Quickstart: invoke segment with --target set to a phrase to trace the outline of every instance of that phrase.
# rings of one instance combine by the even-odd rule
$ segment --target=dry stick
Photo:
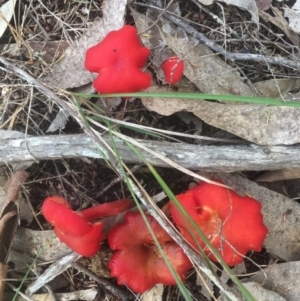
[[[23,298],[24,300],[29,301],[36,301],[36,299],[33,299],[29,297],[25,294],[20,291],[19,290],[19,289],[9,283],[5,284],[9,287],[15,292]]]
[[[112,284],[110,281],[103,277],[100,277],[90,270],[79,264],[79,263],[76,262],[72,264],[73,267],[79,271],[85,274],[98,283],[102,285],[108,290],[116,296],[120,298],[122,301],[126,301],[130,299],[131,298],[131,294],[128,293],[128,292],[121,289],[117,286]]]
[[[72,266],[73,262],[74,262],[80,258],[81,256],[74,252],[72,252],[72,253],[65,256],[54,263],[47,268],[41,276],[40,276],[32,283],[27,287],[26,292],[29,296],[33,294],[42,287],[46,284],[65,271]]]
[[[51,301],[57,301],[57,300],[51,287],[50,286],[50,285],[45,284],[44,287],[46,288],[51,299]],[[37,277],[37,278],[41,276],[41,274],[38,270],[36,263],[35,262],[33,268],[32,266],[32,271]]]
[[[170,159],[178,165],[193,170],[204,170],[212,172],[237,172],[247,170],[275,170],[296,168],[300,167],[299,153],[300,149],[300,145],[278,146],[261,146],[253,144],[247,145],[201,145],[182,143],[176,143],[164,141],[159,141],[135,139],[135,144],[139,149],[145,160],[153,166],[166,167],[170,167],[170,164],[158,158],[157,154],[162,155],[166,158]],[[30,155],[24,144],[24,138],[20,138],[2,139],[1,135],[6,131],[0,130],[0,163],[11,164],[18,162],[30,161],[33,156],[40,160],[50,160],[85,157],[101,159],[105,159],[94,144],[92,138],[85,134],[38,136],[27,138]],[[119,154],[123,161],[128,163],[143,164],[143,161],[132,152],[129,147],[124,144],[124,140],[117,138],[114,141]],[[105,135],[102,137],[106,143],[111,144],[111,138]],[[151,153],[147,152],[147,148],[151,150]]]
[[[234,61],[242,61],[249,60],[253,61],[266,63],[280,65],[291,68],[296,70],[300,70],[300,61],[294,61],[287,59],[279,57],[271,57],[258,54],[236,53],[226,51],[226,50],[213,41],[209,39],[203,34],[199,32],[191,26],[185,21],[177,17],[170,13],[166,12],[162,15],[183,29],[188,33],[205,44],[207,46],[214,51],[222,55],[227,59]],[[156,6],[151,5],[150,8],[155,9],[161,11],[162,9]]]
[[[130,184],[133,190],[136,195],[151,214],[183,249],[186,254],[191,258],[201,271],[203,271],[227,297],[233,301],[237,301],[242,299],[232,292],[229,287],[216,276],[212,272],[207,266],[204,260],[194,251],[191,248],[188,244],[184,242],[181,236],[169,227],[168,223],[155,211],[145,198],[143,194],[133,181],[129,178]],[[84,123],[77,111],[70,107],[70,105],[60,98],[51,90],[37,80],[26,72],[10,63],[2,57],[0,57],[0,63],[4,64],[8,69],[14,72],[27,81],[35,85],[42,92],[52,99],[59,105],[66,110],[75,118],[82,128],[94,141],[105,155],[107,159],[114,167],[121,178],[124,178],[122,169],[114,157],[110,156],[109,151],[98,136],[93,131],[90,127]]]

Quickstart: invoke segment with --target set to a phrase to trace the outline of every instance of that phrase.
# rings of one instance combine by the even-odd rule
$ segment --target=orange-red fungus
[[[91,72],[99,73],[99,75],[93,82],[95,90],[103,94],[110,93],[137,92],[148,88],[151,83],[151,76],[149,73],[143,72],[140,69],[144,67],[150,53],[149,49],[143,46],[140,41],[135,27],[129,25],[125,25],[121,29],[109,32],[105,38],[98,44],[88,49],[86,53],[85,68]]]
[[[83,210],[80,212],[75,212],[71,210],[71,206],[65,198],[58,196],[46,197],[42,207],[42,212],[47,221],[54,226],[54,231],[59,239],[69,247],[81,255],[86,256],[93,256],[99,251],[100,243],[103,238],[102,230],[103,226],[102,222],[91,224],[90,221],[96,219],[118,214],[134,206],[134,202],[128,199],[124,199],[102,204]]]
[[[108,235],[108,241],[111,249],[116,250],[113,255],[108,265],[111,272],[111,276],[117,278],[118,284],[122,285],[126,285],[132,289],[135,293],[142,293],[151,288],[158,283],[169,285],[174,285],[176,282],[159,251],[149,230],[148,229],[142,216],[139,212],[128,212],[125,216],[125,221],[112,229]],[[185,279],[187,272],[191,267],[191,263],[179,245],[177,245],[167,233],[152,216],[146,214],[147,219],[166,256],[176,271],[181,280]]]
[[[99,250],[102,237],[102,223],[100,222],[92,225],[81,216],[70,209],[70,204],[63,198],[59,196],[50,196],[52,197],[47,197],[42,206],[42,212],[47,221],[54,226],[54,230],[59,239],[76,252],[83,256],[94,256]]]
[[[161,66],[165,76],[165,81],[170,84],[176,84],[181,78],[183,73],[184,67],[184,61],[180,58],[176,56],[172,56],[165,60],[162,64],[162,66]]]
[[[196,187],[189,190],[186,193],[176,196],[190,216],[196,223],[209,240],[212,245],[218,250],[226,263],[230,266],[238,264],[242,262],[246,253],[251,250],[257,251],[261,251],[262,245],[267,234],[268,230],[263,223],[263,217],[261,213],[262,204],[255,199],[248,197],[241,197],[230,189],[203,182]],[[197,244],[192,236],[194,236],[209,258],[214,261],[218,260],[212,255],[209,249],[202,240],[196,230],[189,230],[193,228],[192,224],[176,209],[174,204],[171,204],[171,213],[175,223],[184,237],[197,249]]]

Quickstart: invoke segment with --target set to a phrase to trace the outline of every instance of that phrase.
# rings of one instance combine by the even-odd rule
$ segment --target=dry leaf
[[[0,7],[0,36],[1,38],[6,29],[14,13],[15,5],[17,1],[18,0],[9,0]]]
[[[152,98],[143,98],[142,101],[145,107],[162,115],[170,115],[179,111],[185,110],[193,113],[207,123],[218,128],[220,128],[244,139],[262,145],[276,145],[283,144],[290,145],[300,142],[300,127],[298,121],[300,117],[300,111],[298,108],[282,107],[267,107],[263,105],[230,105],[197,100]]]
[[[275,15],[273,16],[263,11],[260,11],[259,14],[261,18],[263,18],[266,22],[270,22],[272,23],[280,29],[282,30],[295,46],[299,46],[299,40],[300,42],[299,36],[288,27],[288,23],[284,18],[281,11],[276,7],[271,6],[272,12]]]
[[[2,279],[6,279],[7,265],[6,267],[7,260],[18,223],[18,210],[16,202],[18,198],[19,192],[21,188],[21,184],[25,182],[28,176],[28,173],[24,171],[19,171],[11,175],[5,186],[7,190],[0,215],[0,275]],[[0,281],[0,299],[2,300],[3,293],[4,291],[5,281]]]
[[[1,203],[2,207],[0,215],[1,222],[0,233],[0,262],[5,264],[6,263],[9,252],[15,233],[16,229],[18,225],[18,220],[19,214],[16,202],[18,198],[21,186],[26,180],[28,176],[28,173],[24,171],[19,171],[11,175],[11,176],[5,185],[6,190],[5,198],[2,204]]]
[[[266,172],[254,180],[257,182],[272,182],[284,180],[299,179],[300,179],[300,168],[294,168],[290,169],[286,169],[271,171]]]
[[[296,2],[291,9],[289,7],[285,6],[284,9],[284,17],[287,17],[289,20],[289,26],[294,32],[299,34],[300,32],[300,1],[298,0]]]
[[[12,245],[12,249],[16,251],[27,255],[34,258],[38,255],[40,260],[46,261],[50,261],[57,260],[68,254],[72,252],[65,244],[61,243],[52,230],[44,231],[36,231],[29,229],[22,228],[18,228]]]
[[[252,21],[256,23],[259,27],[259,19],[257,6],[255,0],[218,0],[225,3],[228,5],[233,5],[238,7],[247,11],[251,14],[252,18]]]
[[[268,290],[264,288],[266,286],[263,286],[256,282],[248,282],[243,284],[246,288],[252,295],[255,299],[255,300],[264,301],[290,301],[290,299],[285,299],[281,296],[275,292],[274,292],[272,288]],[[224,294],[221,294],[221,297],[217,300],[220,301],[226,301],[229,299],[224,296]]]
[[[64,89],[78,87],[87,84],[92,81],[92,76],[84,67],[85,53],[87,49],[101,41],[110,31],[120,29],[124,23],[124,16],[127,0],[104,0],[102,7],[103,17],[99,20],[95,20],[91,28],[86,31],[81,38],[74,42],[66,51],[62,60],[51,68],[51,73],[43,79],[45,83],[55,88],[62,88]]]
[[[7,190],[5,202],[6,203],[12,202],[17,200],[18,199],[18,195],[20,191],[22,183],[23,184],[24,184],[29,175],[27,172],[20,170],[11,175],[11,176],[6,184]]]
[[[55,293],[55,300],[58,301],[68,301],[77,300],[88,301],[92,301],[96,300],[97,291],[94,287],[90,289],[82,290],[72,292],[64,293]],[[53,301],[53,296],[47,293],[43,293],[45,294],[35,294],[31,296],[30,295],[30,300],[39,301]],[[15,294],[11,294],[7,293],[5,295],[4,293],[5,300],[13,300],[13,298]],[[28,301],[29,299],[27,298],[25,299],[20,296],[15,300],[18,301]]]
[[[214,0],[198,0],[201,4],[208,5],[209,5],[213,4]]]
[[[196,111],[192,112],[204,121],[209,124],[227,131],[236,135],[246,140],[262,145],[277,145],[281,144],[290,145],[300,142],[300,128],[297,121],[300,117],[300,111],[298,108],[282,107],[271,107],[250,105],[246,106],[234,105],[226,105],[207,102],[202,102]]]
[[[141,298],[139,299],[142,301],[162,301],[163,299],[163,295],[164,287],[162,284],[158,284],[146,292],[142,294]]]
[[[51,124],[46,131],[47,133],[49,132],[53,132],[55,131],[64,129],[70,115],[71,114],[67,111],[60,108],[60,109],[56,116],[52,122]]]
[[[285,298],[289,301],[299,301],[300,291],[299,281],[300,275],[300,262],[290,262],[278,264],[273,264],[257,274],[245,281],[254,281],[261,284],[265,288],[273,291]]]
[[[270,229],[264,244],[269,252],[287,261],[300,260],[300,241],[299,237],[300,229],[300,225],[298,220],[300,215],[300,204],[278,193],[274,192],[238,175],[217,173],[216,177],[222,180],[227,185],[233,188],[238,193],[241,195],[247,195],[261,202],[262,206],[262,211],[264,218],[264,224]]]
[[[289,99],[289,97],[288,93],[292,91],[297,89],[298,91],[300,84],[300,79],[294,78],[282,78],[280,79],[275,79],[267,80],[255,83],[253,85],[262,96],[266,97],[284,99]]]

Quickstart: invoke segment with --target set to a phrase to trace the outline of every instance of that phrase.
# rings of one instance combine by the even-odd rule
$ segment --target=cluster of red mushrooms
[[[242,262],[247,252],[251,250],[260,251],[268,231],[264,225],[260,202],[250,197],[241,197],[232,190],[203,182],[196,187],[176,196],[185,210],[205,235],[212,245],[216,248],[223,259],[230,267]],[[109,232],[107,237],[110,248],[115,251],[108,265],[112,276],[117,278],[118,284],[127,286],[137,293],[143,293],[158,283],[173,286],[176,282],[156,244],[154,239],[146,224],[142,214],[138,211],[126,212],[124,221],[117,225]],[[70,204],[63,198],[58,195],[46,198],[42,207],[42,212],[47,221],[54,226],[54,230],[59,239],[76,252],[84,256],[93,256],[99,251],[101,242],[103,238],[101,221],[91,222],[100,218],[120,213],[133,207],[134,202],[127,199],[120,200],[95,206],[78,212],[72,211]],[[153,217],[145,213],[146,218],[165,256],[170,262],[180,279],[184,281],[192,264],[182,249],[159,224]],[[218,262],[217,258],[213,255],[187,217],[170,201],[170,210],[171,218],[185,239],[197,250],[201,247],[206,255],[213,261]]]
[[[198,251],[200,246],[211,261],[219,262],[199,235],[191,220],[198,226],[213,246],[218,250],[220,255],[229,266],[233,266],[242,262],[247,252],[251,250],[260,251],[268,230],[264,225],[261,211],[262,205],[256,200],[249,197],[241,197],[233,191],[223,187],[202,182],[196,187],[176,196],[189,217],[176,207],[174,203],[170,202],[170,217],[185,239]],[[123,222],[115,226],[108,234],[108,242],[114,253],[108,265],[112,276],[117,278],[118,284],[127,286],[137,293],[142,293],[151,288],[158,283],[169,285],[175,285],[176,281],[166,264],[165,259],[169,261],[179,278],[183,281],[192,265],[189,259],[181,248],[151,215],[137,212],[127,212]],[[110,32],[99,44],[87,50],[85,64],[86,70],[100,74],[93,83],[96,90],[101,94],[112,93],[137,92],[148,88],[151,83],[151,75],[141,70],[147,61],[150,51],[141,44],[136,29],[132,26],[126,25],[119,30]],[[103,224],[99,219],[131,209],[135,204],[132,200],[125,199],[99,205],[78,212],[73,211],[67,200],[59,196],[49,196],[43,203],[42,212],[47,221],[53,225],[57,237],[70,248],[83,256],[93,256],[99,251],[101,242],[104,238],[102,231]],[[181,78],[184,67],[183,59],[173,56],[164,61],[162,65],[166,82],[172,85],[177,83]],[[160,244],[164,257],[161,253],[152,234]],[[148,222],[152,230],[151,234],[145,222],[144,217]]]
[[[151,74],[141,70],[145,65],[150,54],[150,50],[142,45],[138,36],[136,28],[129,25],[124,25],[121,29],[108,33],[106,37],[98,44],[88,49],[86,53],[85,67],[88,71],[100,74],[93,82],[95,90],[101,94],[117,93],[136,92],[149,88],[151,84]],[[163,62],[161,67],[165,75],[165,81],[169,84],[176,84],[182,77],[184,66],[183,60],[174,55]]]

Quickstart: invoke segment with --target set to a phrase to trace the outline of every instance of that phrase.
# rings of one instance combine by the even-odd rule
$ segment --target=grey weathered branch
[[[182,143],[164,142],[144,140],[137,140],[137,141],[154,151],[172,160],[176,163],[186,168],[193,169],[201,169],[211,171],[216,171],[229,172],[247,170],[276,170],[286,168],[291,168],[300,167],[300,162],[299,158],[300,150],[300,146],[275,146],[239,145],[197,145]],[[27,137],[27,149],[26,147],[25,138],[7,139],[0,138],[0,162],[11,163],[22,162],[32,160],[42,160],[80,157],[103,158],[103,156],[94,143],[92,138],[85,134],[80,134],[76,135],[64,135],[32,137]],[[125,162],[138,163],[142,163],[140,159],[129,149],[121,139],[115,137],[115,143],[120,155]],[[151,165],[165,167],[169,166],[164,161],[143,150],[139,150]],[[105,138],[107,143],[111,144],[110,138]]]

